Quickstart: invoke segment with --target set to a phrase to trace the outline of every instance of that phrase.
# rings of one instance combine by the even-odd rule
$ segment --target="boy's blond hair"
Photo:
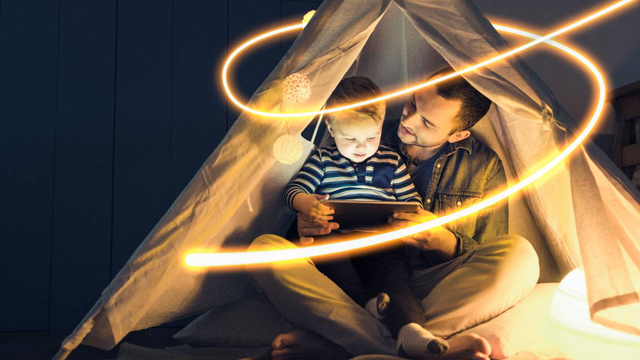
[[[353,76],[341,80],[327,101],[326,108],[331,108],[351,104],[380,96],[382,93],[381,89],[370,79],[362,76]],[[330,124],[337,118],[344,119],[349,119],[349,121],[365,121],[372,120],[377,124],[384,120],[386,108],[385,102],[382,101],[352,109],[335,113],[330,113],[325,116]]]

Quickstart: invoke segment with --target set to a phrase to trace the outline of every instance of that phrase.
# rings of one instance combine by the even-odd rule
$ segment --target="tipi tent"
[[[184,266],[184,253],[197,248],[218,249],[223,247],[248,245],[254,237],[264,233],[283,234],[295,215],[283,207],[281,189],[297,173],[305,157],[290,165],[278,162],[273,153],[273,143],[285,133],[299,138],[307,155],[314,145],[299,136],[313,117],[284,120],[260,118],[244,111],[221,143],[106,289],[82,322],[63,343],[57,358],[64,358],[81,343],[104,349],[111,349],[129,332],[154,326],[203,312],[210,308],[248,296],[247,277],[241,272],[193,272]],[[414,83],[447,64],[458,70],[506,50],[508,45],[471,2],[466,0],[326,0],[281,61],[250,100],[251,105],[270,112],[290,112],[320,109],[341,78],[347,74],[367,75],[387,90]],[[544,279],[556,279],[582,263],[587,275],[589,302],[593,316],[609,325],[640,334],[640,196],[613,164],[594,146],[589,144],[577,149],[570,159],[559,166],[553,177],[528,187],[522,197],[510,199],[510,231],[526,236],[538,251]],[[563,148],[575,133],[576,125],[555,101],[553,95],[520,57],[513,57],[464,77],[495,103],[485,118],[473,129],[475,134],[500,154],[511,184],[524,175],[529,167]],[[311,97],[301,105],[282,98],[282,81],[292,73],[304,74],[311,82]]]

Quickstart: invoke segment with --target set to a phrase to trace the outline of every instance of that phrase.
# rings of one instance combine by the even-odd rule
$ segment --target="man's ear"
[[[329,132],[332,138],[333,137],[334,137],[333,129],[331,127],[330,123],[328,119],[324,119],[326,127]]]
[[[466,130],[462,130],[464,131],[458,131],[453,134],[449,137],[448,142],[453,143],[463,140],[469,137],[470,135],[470,131]]]

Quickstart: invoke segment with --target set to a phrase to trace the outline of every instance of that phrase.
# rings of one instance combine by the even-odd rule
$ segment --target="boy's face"
[[[377,123],[372,119],[353,121],[349,121],[348,116],[366,116],[352,113],[336,113],[332,122],[327,122],[327,127],[332,137],[334,137],[337,148],[342,155],[356,163],[360,163],[373,155],[378,149],[381,141],[382,121]]]

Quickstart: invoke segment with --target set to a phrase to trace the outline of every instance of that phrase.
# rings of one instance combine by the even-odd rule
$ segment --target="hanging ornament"
[[[307,24],[311,19],[314,15],[315,14],[315,10],[312,10],[308,12],[304,15],[302,22],[302,24]]]
[[[276,140],[273,146],[273,153],[277,160],[282,163],[287,165],[292,164],[298,161],[302,155],[303,151],[303,146],[301,142],[293,136],[289,135],[283,135]]]
[[[286,77],[284,85],[284,94],[285,100],[292,102],[298,103],[302,103],[308,100],[311,94],[311,83],[307,76],[298,73],[294,73]]]

